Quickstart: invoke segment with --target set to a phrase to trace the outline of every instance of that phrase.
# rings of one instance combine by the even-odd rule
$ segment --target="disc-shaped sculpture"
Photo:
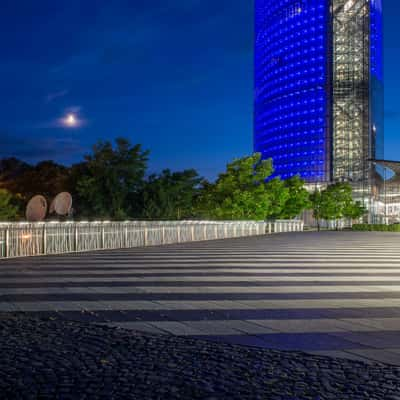
[[[29,202],[26,208],[26,217],[27,221],[32,222],[36,222],[44,220],[46,216],[47,208],[47,202],[46,200],[43,196],[39,195],[35,195]]]
[[[60,216],[68,216],[72,208],[72,197],[70,193],[66,192],[60,192],[53,201],[54,203],[54,211]]]

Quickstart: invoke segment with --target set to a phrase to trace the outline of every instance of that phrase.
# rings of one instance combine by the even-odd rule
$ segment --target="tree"
[[[265,180],[273,173],[272,160],[261,160],[261,153],[256,153],[251,156],[237,159],[227,165],[226,172],[220,174],[215,184],[206,184],[204,188],[197,207],[199,214],[203,217],[221,219],[233,219],[256,220],[265,219],[271,204],[270,198],[266,187]]]
[[[280,219],[284,213],[286,204],[289,198],[289,190],[284,181],[279,178],[274,178],[266,183],[265,185],[269,200],[270,204],[268,209],[264,218],[269,219]]]
[[[108,217],[116,219],[122,219],[128,217],[133,207],[129,200],[143,187],[148,158],[148,151],[142,151],[140,144],[132,146],[128,140],[123,138],[117,138],[115,149],[110,142],[100,142],[93,147],[93,153],[85,157],[86,164],[80,168],[86,172],[77,180],[77,192],[79,196],[81,212],[87,216],[94,216],[98,218],[103,218]]]
[[[346,183],[339,182],[328,186],[326,190],[326,194],[331,200],[329,203],[329,207],[326,209],[327,217],[326,219],[335,220],[336,229],[338,229],[338,221],[342,218],[344,218],[344,214],[346,207],[348,207],[353,203],[352,194],[352,189],[350,184]]]
[[[281,218],[286,219],[290,219],[294,218],[302,213],[306,209],[310,207],[310,195],[308,191],[304,188],[304,181],[300,177],[296,175],[284,181],[284,186],[288,191],[288,195],[280,216]]]
[[[5,158],[0,160],[0,181],[2,187],[13,192],[16,190],[15,185],[17,179],[26,172],[32,168],[32,166],[14,157],[9,158]]]
[[[0,189],[0,221],[8,221],[16,219],[19,213],[18,207],[14,204],[13,203],[13,197],[11,193],[5,189]]]
[[[69,172],[69,168],[51,161],[42,161],[35,165],[30,165],[14,158],[0,160],[0,178],[1,186],[16,195],[20,195],[25,202],[37,194],[43,195],[50,200],[52,198],[56,196],[59,192],[68,190]]]
[[[331,219],[332,210],[334,206],[332,203],[333,199],[329,195],[326,190],[321,191],[317,188],[310,196],[310,206],[313,212],[313,216],[317,222],[318,231],[320,231],[321,220],[324,219],[328,220]]]
[[[168,168],[158,175],[151,175],[145,184],[143,192],[143,216],[147,218],[162,219],[179,219],[191,217],[193,214],[194,199],[199,195],[199,186],[202,180],[196,171],[191,169],[180,172],[171,172]]]
[[[86,177],[91,176],[86,162],[82,161],[82,162],[75,164],[70,167],[68,180],[67,189],[71,194],[73,199],[73,215],[78,217],[83,216],[87,217],[92,215],[88,201],[85,192],[81,197],[79,186],[79,182]]]
[[[367,211],[366,207],[362,205],[360,201],[356,201],[356,202],[352,201],[352,202],[347,204],[344,209],[343,214],[344,217],[353,220],[357,220],[364,216],[365,215]]]
[[[40,194],[44,196],[49,200],[55,197],[60,192],[68,190],[68,185],[69,169],[62,165],[58,164],[50,160],[40,162],[22,174],[16,181],[19,187],[19,194],[20,192],[26,201],[35,195]]]
[[[320,229],[320,219],[329,220],[335,220],[336,229],[338,229],[338,221],[343,218],[348,218],[355,219],[359,218],[365,214],[366,210],[361,204],[360,202],[354,202],[352,195],[352,186],[348,183],[336,183],[328,186],[326,189],[321,191],[317,190],[310,195],[311,205],[313,212],[313,217],[317,220],[318,230]]]
[[[204,179],[200,184],[199,193],[195,199],[194,206],[194,215],[199,218],[206,219],[210,218],[214,218],[214,214],[212,210],[214,210],[217,206],[217,194],[215,188],[215,184],[210,182]]]

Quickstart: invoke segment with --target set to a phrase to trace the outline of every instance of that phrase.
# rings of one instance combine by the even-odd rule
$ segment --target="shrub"
[[[4,189],[0,188],[0,221],[8,221],[15,220],[18,216],[19,212],[18,207],[15,203],[17,203],[17,198],[8,191]]]
[[[355,224],[357,225],[353,225],[353,231],[371,231],[390,232],[400,232],[400,224],[384,225],[386,224]]]

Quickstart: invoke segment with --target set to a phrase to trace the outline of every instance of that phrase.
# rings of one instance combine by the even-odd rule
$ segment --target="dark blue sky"
[[[31,161],[51,159],[66,163],[79,161],[97,140],[125,136],[151,150],[150,171],[156,171],[168,167],[175,169],[193,167],[206,177],[214,177],[231,158],[252,152],[253,44],[253,2],[249,0],[121,0],[117,1],[47,0],[0,0],[1,53],[0,64],[0,157],[15,156]],[[400,121],[399,93],[400,89],[400,63],[398,19],[400,12],[398,0],[385,0],[386,159],[400,159],[400,136],[397,128]],[[72,129],[63,127],[59,121],[70,112],[74,112],[82,123],[81,127]]]

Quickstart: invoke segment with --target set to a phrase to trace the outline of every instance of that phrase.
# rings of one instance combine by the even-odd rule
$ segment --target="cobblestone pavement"
[[[100,325],[52,318],[40,319],[9,313],[0,315],[0,399],[231,399],[304,400],[308,399],[357,400],[361,399],[400,400],[400,368],[379,364],[365,364],[361,361],[344,360],[295,352],[289,352],[206,341],[169,335],[154,335]]]

